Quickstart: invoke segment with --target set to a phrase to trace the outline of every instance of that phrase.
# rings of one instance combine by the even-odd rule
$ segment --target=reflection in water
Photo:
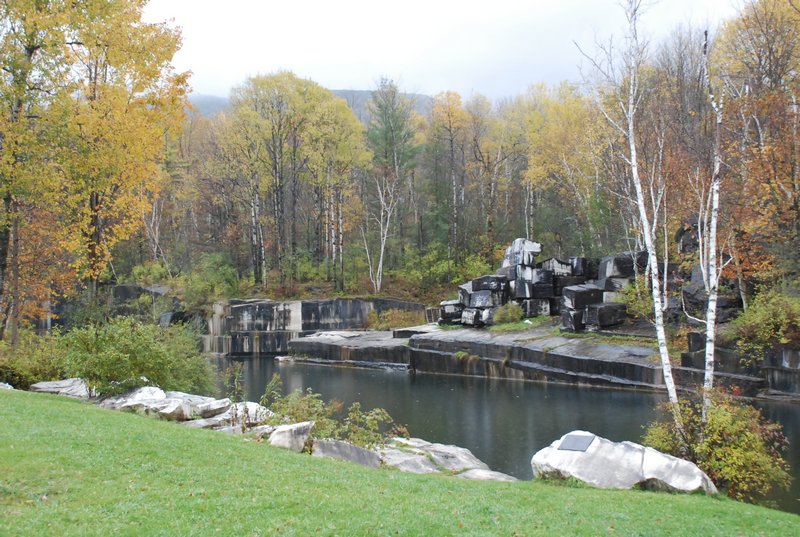
[[[530,460],[534,453],[569,431],[583,429],[615,441],[627,440],[640,441],[644,426],[656,417],[656,407],[665,397],[656,393],[491,379],[420,374],[412,375],[406,372],[329,367],[290,363],[276,363],[271,357],[241,360],[248,399],[258,401],[274,372],[280,373],[285,393],[308,388],[321,394],[325,400],[336,399],[347,405],[358,401],[366,411],[375,407],[384,407],[398,423],[405,424],[412,435],[430,441],[465,446],[493,469],[524,479],[532,478]],[[796,476],[800,465],[800,450],[794,447],[800,440],[800,405],[760,404],[767,418],[782,423],[793,447],[789,456]],[[800,484],[796,479],[791,492],[776,498],[782,509],[800,513]],[[223,360],[219,364],[223,369],[229,362]]]

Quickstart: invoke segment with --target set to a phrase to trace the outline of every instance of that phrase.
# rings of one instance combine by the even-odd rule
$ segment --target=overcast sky
[[[194,93],[227,96],[230,89],[251,76],[288,70],[331,89],[373,89],[382,75],[395,80],[403,91],[432,95],[447,90],[455,90],[466,98],[477,92],[495,99],[521,94],[534,82],[554,84],[564,80],[579,81],[582,58],[575,42],[588,51],[595,50],[595,43],[623,34],[625,22],[618,0],[230,0],[152,0],[144,13],[146,21],[170,21],[183,30],[183,47],[174,59],[177,70],[191,70]],[[643,18],[643,31],[656,42],[681,23],[715,30],[721,21],[734,15],[742,0],[662,0],[651,3]]]

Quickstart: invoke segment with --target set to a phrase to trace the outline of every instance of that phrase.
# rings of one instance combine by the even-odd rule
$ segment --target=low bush
[[[389,330],[395,328],[399,328],[419,325],[425,323],[425,316],[423,311],[414,310],[391,309],[379,314],[373,310],[368,315],[366,328],[373,330]]]
[[[737,341],[737,345],[750,362],[760,362],[764,357],[766,351],[775,347],[784,346],[795,348],[800,348],[800,298],[790,296],[771,290],[757,296],[748,309],[732,322],[730,330]]]
[[[639,275],[632,284],[625,286],[620,292],[622,302],[627,306],[628,315],[633,317],[653,321],[654,315],[653,298],[649,283],[644,275]]]
[[[764,419],[759,410],[722,393],[716,393],[704,428],[702,423],[701,401],[682,401],[679,405],[685,436],[681,438],[669,411],[665,408],[666,419],[649,425],[645,434],[644,443],[656,449],[675,456],[689,459],[696,464],[731,498],[756,504],[775,487],[788,488],[790,480],[789,465],[782,456],[789,444],[781,431],[781,426]]]
[[[72,330],[60,338],[59,345],[64,355],[66,375],[84,378],[99,394],[114,394],[145,385],[155,385],[167,390],[175,390],[201,394],[212,393],[214,386],[214,374],[210,363],[199,353],[196,335],[185,325],[174,325],[163,330],[155,325],[143,324],[130,317],[117,317],[102,325],[92,325]]]
[[[65,377],[65,362],[58,346],[58,335],[46,335],[40,336],[29,330],[19,330],[16,343],[12,345],[5,341],[0,341],[0,382],[5,382],[18,389],[27,390],[31,384],[43,381],[55,380]]]
[[[275,374],[270,381],[260,402],[274,414],[266,421],[271,424],[292,423],[307,421],[315,421],[312,431],[313,438],[328,438],[344,440],[356,445],[368,448],[384,444],[389,437],[399,434],[407,434],[405,427],[395,425],[387,411],[380,407],[364,412],[359,402],[353,403],[348,409],[346,415],[342,416],[344,405],[339,401],[324,402],[320,394],[313,392],[309,387],[306,391],[296,390],[286,395],[282,395],[282,383],[279,375]]]
[[[497,324],[514,323],[522,320],[524,313],[522,307],[515,302],[509,302],[497,308],[494,315],[494,323]]]

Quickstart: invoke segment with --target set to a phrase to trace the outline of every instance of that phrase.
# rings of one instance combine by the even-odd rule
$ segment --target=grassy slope
[[[717,498],[630,491],[608,491],[529,482],[507,484],[474,482],[440,476],[419,476],[387,470],[372,470],[336,461],[316,459],[210,431],[196,430],[139,416],[109,411],[65,398],[0,390],[0,535],[405,535],[762,535],[800,535],[800,517]]]

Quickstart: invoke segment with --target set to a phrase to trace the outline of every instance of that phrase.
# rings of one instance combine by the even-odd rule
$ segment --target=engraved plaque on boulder
[[[595,437],[595,435],[588,435],[568,434],[561,442],[557,450],[564,450],[584,452],[588,449]]]

